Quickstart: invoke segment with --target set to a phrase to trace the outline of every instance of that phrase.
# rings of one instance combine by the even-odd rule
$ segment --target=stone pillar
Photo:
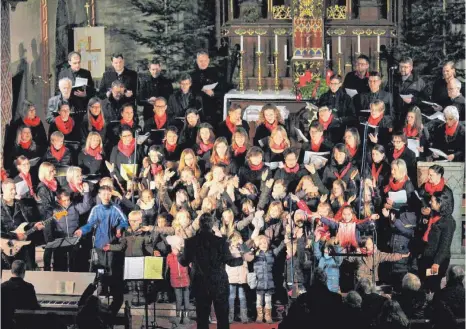
[[[3,151],[3,147],[5,134],[5,125],[10,122],[12,113],[12,78],[10,70],[11,56],[10,29],[10,6],[7,0],[1,0],[1,10],[0,14],[1,20],[1,47],[0,56],[1,66],[0,85],[1,83],[0,91],[1,107],[0,146]]]
[[[441,165],[445,170],[444,176],[445,182],[452,190],[454,197],[454,208],[453,217],[456,223],[456,228],[451,247],[452,259],[452,263],[456,264],[458,263],[464,265],[464,248],[462,245],[462,233],[463,219],[462,215],[463,199],[463,194],[465,190],[465,167],[464,163],[458,162],[418,162],[418,181],[420,185],[427,180],[428,168],[434,164]]]

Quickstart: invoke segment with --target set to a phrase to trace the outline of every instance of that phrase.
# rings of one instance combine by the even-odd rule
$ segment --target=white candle
[[[258,36],[258,40],[257,43],[258,41],[258,46],[257,51],[260,52],[261,51],[261,47],[260,42],[261,44],[261,38],[259,34]]]
[[[243,41],[244,41],[243,39],[243,35],[241,35],[240,38],[240,50],[243,51],[244,47]]]
[[[288,60],[287,55],[287,46],[285,43],[284,48],[284,61],[286,62]]]
[[[357,38],[357,52],[360,53],[360,36],[358,33]]]
[[[330,59],[330,44],[327,44],[326,48],[327,58],[328,62]]]
[[[275,51],[278,52],[278,36],[279,35],[275,34]]]
[[[377,35],[377,47],[376,51],[379,52],[380,50],[380,35]]]
[[[338,36],[338,53],[341,54],[341,36]]]

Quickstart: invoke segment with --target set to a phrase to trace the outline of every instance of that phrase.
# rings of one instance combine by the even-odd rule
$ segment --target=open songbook
[[[145,257],[125,257],[124,274],[124,280],[154,280],[163,279],[163,257],[158,257],[147,256]]]

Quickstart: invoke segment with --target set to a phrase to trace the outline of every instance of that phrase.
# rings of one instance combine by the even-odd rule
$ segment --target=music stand
[[[46,244],[45,249],[55,249],[67,247],[72,247],[76,246],[79,242],[80,241],[80,237],[72,236],[70,237],[58,238]],[[66,253],[67,257],[67,271],[70,272],[70,263],[69,254],[68,252]]]

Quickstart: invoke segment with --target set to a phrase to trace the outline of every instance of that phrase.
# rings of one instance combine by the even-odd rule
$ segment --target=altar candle
[[[278,36],[279,35],[275,34],[275,52],[278,52]]]
[[[286,62],[288,60],[287,55],[287,46],[285,43],[284,48],[284,61]]]
[[[258,40],[257,43],[258,41],[258,46],[257,51],[260,52],[261,50],[261,38],[259,34],[258,36]]]
[[[341,54],[341,36],[338,36],[338,53]]]
[[[379,52],[380,50],[380,35],[377,35],[377,50],[375,51]]]
[[[241,35],[240,38],[240,49],[242,52],[244,48],[242,47],[244,47],[243,40],[243,35]]]
[[[330,59],[330,44],[327,44],[326,49],[327,57],[327,61],[331,60]]]
[[[357,38],[357,52],[360,53],[360,36],[358,33]]]

